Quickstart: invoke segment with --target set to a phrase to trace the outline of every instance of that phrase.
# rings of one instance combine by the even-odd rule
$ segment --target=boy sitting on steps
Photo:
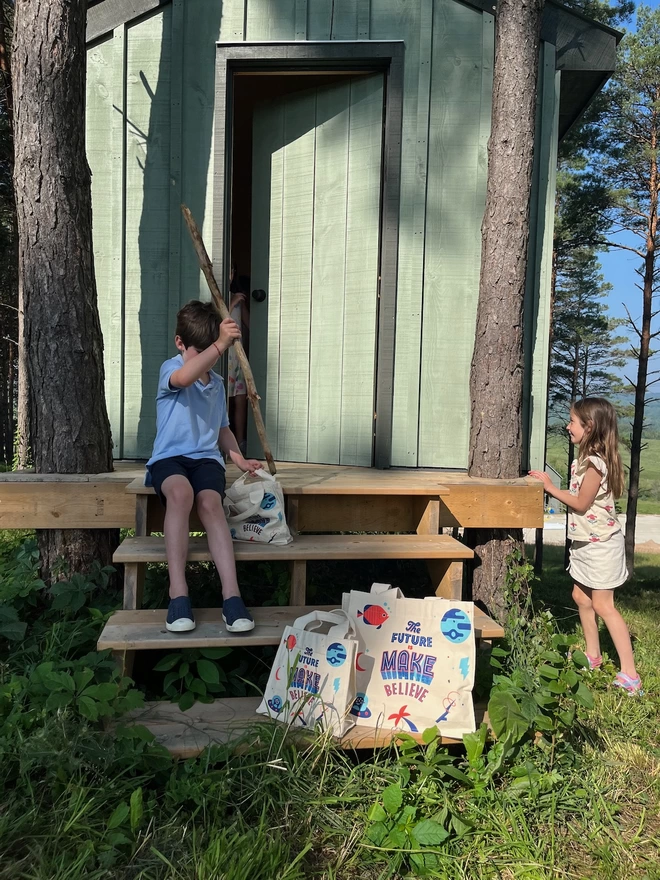
[[[259,461],[245,459],[229,426],[223,380],[212,369],[218,359],[241,335],[239,327],[230,317],[222,321],[212,303],[191,300],[177,314],[175,344],[180,353],[161,365],[156,401],[157,429],[152,456],[146,465],[148,478],[166,508],[164,530],[170,585],[170,598],[166,626],[170,632],[193,631],[195,625],[185,574],[189,537],[189,515],[194,502],[208,538],[209,548],[221,580],[223,600],[222,615],[228,632],[245,632],[254,628],[254,622],[241,597],[238,585],[231,537],[226,521],[222,503],[225,486],[225,465],[219,449],[228,454],[239,469],[252,473],[262,465]]]

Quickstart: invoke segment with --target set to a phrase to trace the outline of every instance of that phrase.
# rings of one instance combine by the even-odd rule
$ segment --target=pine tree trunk
[[[496,21],[492,130],[488,150],[488,185],[482,232],[481,272],[475,343],[470,375],[471,419],[469,474],[473,476],[508,479],[521,477],[523,454],[522,412],[523,380],[523,309],[528,253],[529,227],[541,21],[544,0],[499,0]],[[493,613],[502,618],[507,555],[515,548],[522,548],[522,530],[475,531],[467,537],[476,554],[472,590],[473,600],[483,602]]]
[[[659,179],[657,157],[657,117],[654,112],[651,128],[649,182],[649,206],[644,265],[643,298],[643,307],[635,391],[634,417],[631,438],[631,449],[626,518],[625,546],[627,567],[630,575],[634,573],[634,554],[637,510],[646,396],[648,384],[648,366],[651,353],[651,324],[654,312],[653,301],[656,266],[655,262],[656,256],[655,252],[657,235],[658,193]],[[657,103],[660,96],[656,90],[655,99]]]
[[[29,386],[31,451],[37,473],[97,473],[112,470],[110,427],[105,404],[103,353],[92,252],[91,177],[85,153],[85,142],[86,0],[16,0],[13,75],[15,110],[15,178],[19,237],[19,270],[23,288],[25,345]],[[40,532],[43,571],[49,578],[60,555],[73,570],[84,570],[94,558],[106,565],[114,536],[94,530]]]
[[[17,323],[18,313],[13,310],[18,307],[16,274],[17,252],[17,240],[16,217],[13,189],[6,192],[6,206],[9,212],[7,227],[9,238],[9,270],[3,279],[3,285],[7,294],[7,301],[0,320],[4,333],[4,338],[0,347],[3,362],[0,369],[6,396],[3,401],[2,426],[1,433],[2,459],[6,465],[11,466],[13,459],[15,404],[14,397],[16,382],[17,345],[20,345]],[[6,135],[6,152],[9,165],[9,173],[13,172],[13,99],[10,60],[7,44],[8,23],[5,14],[4,0],[0,0],[0,75],[4,108],[9,125]]]

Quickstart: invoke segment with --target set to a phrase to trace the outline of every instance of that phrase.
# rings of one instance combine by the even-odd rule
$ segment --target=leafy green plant
[[[87,604],[95,592],[107,590],[111,576],[116,572],[112,566],[102,566],[96,559],[86,574],[75,573],[68,577],[53,584],[50,589],[53,610],[66,612],[72,614],[76,613]]]
[[[273,591],[270,597],[264,600],[264,605],[269,606],[288,606],[290,599],[290,595],[291,579],[289,571],[280,564],[268,562],[258,564],[258,571],[264,577],[265,582],[274,584]]]
[[[0,609],[12,608],[16,614],[17,620],[19,613],[37,606],[40,593],[46,588],[39,576],[39,553],[35,539],[28,539],[12,552],[0,560]],[[15,638],[15,636],[5,635],[6,638]]]
[[[577,708],[593,709],[593,697],[582,673],[590,667],[583,651],[572,649],[574,638],[558,632],[550,610],[535,612],[532,602],[532,585],[535,579],[532,567],[518,550],[509,556],[507,583],[505,593],[508,611],[505,645],[492,648],[491,664],[496,671],[488,705],[490,724],[506,755],[515,754],[523,743],[530,742],[546,753],[548,764],[551,769],[558,757],[573,760],[575,756],[572,740],[581,734]]]
[[[533,740],[535,745],[546,751],[550,767],[555,763],[560,746],[565,757],[574,754],[570,743],[578,724],[577,712],[579,706],[593,709],[593,697],[581,673],[589,665],[586,656],[580,651],[570,652],[571,638],[556,632],[551,638],[551,647],[540,654],[538,664],[532,675],[527,670],[513,669],[509,673],[496,675],[488,706],[490,722],[495,734],[507,750],[514,749],[525,740]],[[501,669],[508,652],[503,648],[495,648],[490,662]]]
[[[457,766],[458,759],[441,746],[436,726],[423,731],[421,744],[404,732],[397,737],[399,781],[385,788],[380,799],[371,806],[368,815],[369,823],[364,835],[370,844],[387,853],[388,862],[400,870],[407,867],[417,876],[438,876],[443,846],[450,838],[457,839],[471,831],[472,826],[451,803],[450,796],[458,781],[460,787],[472,790],[475,780]],[[483,724],[483,743],[485,743],[486,728]]]
[[[116,664],[107,652],[89,654],[75,661],[47,661],[37,665],[25,675],[12,675],[8,681],[0,685],[0,731],[4,730],[3,725],[14,725],[28,708],[28,715],[21,718],[31,728],[37,716],[69,709],[91,722],[121,715],[143,705],[143,694],[134,688],[131,679],[120,677]]]
[[[154,670],[167,673],[163,683],[163,689],[166,695],[178,703],[180,709],[185,712],[197,701],[205,703],[211,703],[214,697],[226,691],[227,674],[216,661],[231,653],[232,648],[203,648],[201,649],[189,649],[167,655],[155,665]]]
[[[393,784],[385,788],[379,801],[374,804],[369,811],[368,818],[371,824],[366,833],[367,838],[374,846],[388,851],[397,870],[407,864],[414,868],[417,876],[428,876],[438,865],[437,855],[434,849],[446,841],[450,833],[435,819],[420,819],[418,809],[414,803],[404,803],[404,791],[400,784]]]

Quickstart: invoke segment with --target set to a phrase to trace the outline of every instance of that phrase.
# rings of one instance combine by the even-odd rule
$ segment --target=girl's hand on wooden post
[[[548,474],[544,472],[534,470],[529,472],[529,476],[535,478],[539,480],[543,483],[545,491],[549,493],[553,485],[551,480]]]

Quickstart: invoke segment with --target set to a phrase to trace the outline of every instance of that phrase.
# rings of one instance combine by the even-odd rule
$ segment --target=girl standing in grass
[[[573,598],[577,605],[586,642],[586,654],[592,670],[603,664],[600,649],[597,617],[601,617],[606,625],[618,654],[621,668],[612,684],[632,695],[642,695],[641,681],[635,667],[630,635],[625,622],[614,605],[614,590],[627,580],[624,539],[615,509],[615,499],[623,494],[624,484],[623,468],[619,451],[617,419],[613,406],[603,398],[586,398],[573,404],[567,429],[573,444],[578,447],[578,454],[572,465],[569,491],[557,489],[545,473],[533,470],[529,473],[543,482],[545,491],[570,509],[569,519],[570,561],[568,570],[574,581]]]

